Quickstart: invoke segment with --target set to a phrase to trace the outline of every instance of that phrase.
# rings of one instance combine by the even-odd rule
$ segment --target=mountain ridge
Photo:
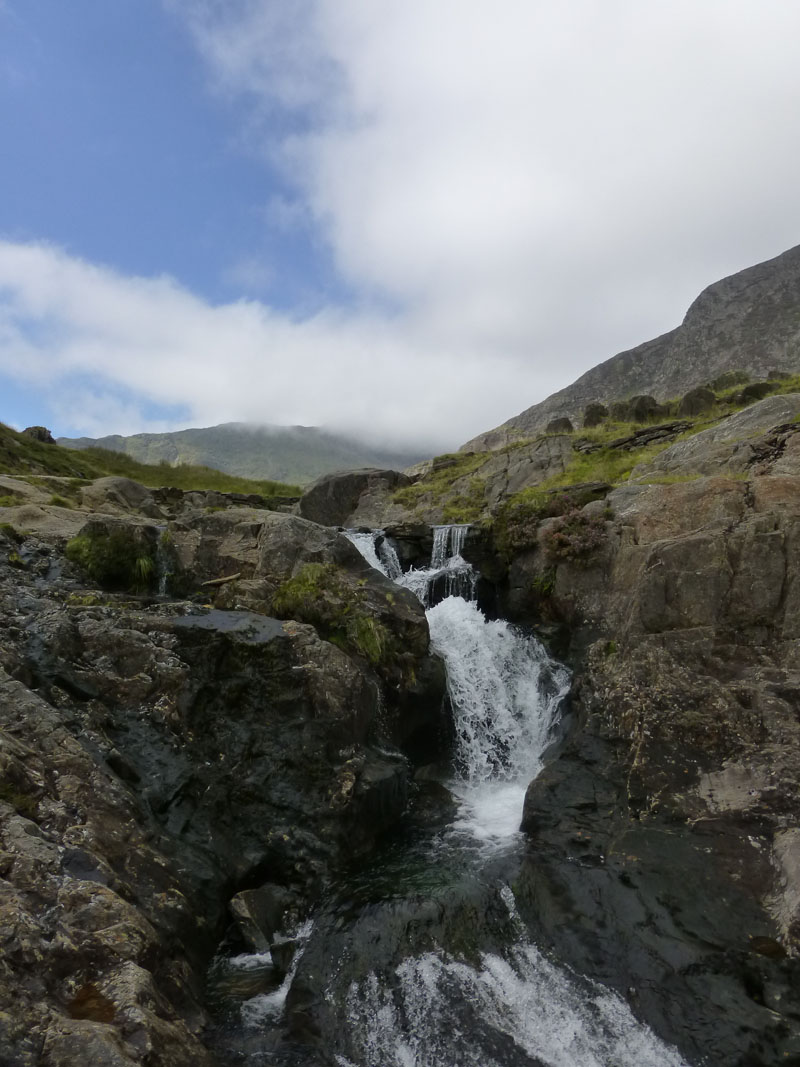
[[[360,467],[386,467],[401,469],[428,457],[422,452],[374,447],[361,441],[315,427],[295,426],[291,427],[261,426],[247,423],[233,422],[210,427],[199,427],[170,432],[127,435],[110,435],[99,439],[58,437],[57,444],[74,449],[97,447],[125,453],[142,462],[203,465],[242,477],[305,484],[324,474]]]
[[[565,417],[580,426],[584,409],[591,401],[607,404],[639,394],[649,394],[662,403],[731,370],[743,370],[755,378],[768,376],[771,370],[794,373],[800,371],[800,244],[777,256],[716,281],[704,289],[692,303],[679,327],[599,363],[570,384],[491,430],[483,432],[461,446],[461,451],[481,451],[495,449],[522,437],[544,431],[551,420]]]

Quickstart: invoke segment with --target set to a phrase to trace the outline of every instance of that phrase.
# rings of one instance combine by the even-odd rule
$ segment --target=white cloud
[[[297,323],[253,300],[211,307],[168,278],[131,278],[85,263],[54,247],[0,242],[0,372],[39,387],[65,419],[93,434],[164,428],[147,420],[149,404],[185,406],[190,423],[204,425],[230,420],[322,425],[395,441],[418,440],[437,448],[455,444],[490,411],[496,420],[505,412],[507,382],[515,368],[498,360],[496,388],[487,382],[483,361],[470,354],[436,349],[408,322],[396,325],[381,318],[329,310]],[[132,391],[120,400],[119,389]]]
[[[299,322],[256,301],[211,307],[169,279],[124,278],[47,247],[0,246],[0,283],[11,294],[0,314],[9,371],[63,384],[76,372],[134,390],[145,401],[186,404],[194,421],[253,418],[282,422],[324,423],[453,445],[511,416],[615,352],[673,327],[704,284],[779,252],[800,240],[796,202],[800,147],[795,128],[800,99],[796,60],[800,7],[777,0],[577,0],[561,5],[512,0],[307,0],[164,0],[188,24],[218,90],[240,103],[242,130],[273,163],[279,159],[296,195],[264,207],[286,229],[310,219],[360,306],[327,309]],[[257,264],[238,264],[253,279]]]
[[[310,202],[343,274],[359,289],[398,301],[441,342],[525,355],[544,366],[555,354],[562,361],[563,383],[593,363],[674,325],[698,290],[718,277],[779,252],[800,238],[795,200],[800,144],[794,133],[800,89],[795,67],[800,8],[779,0],[672,0],[640,5],[626,0],[576,0],[569,4],[533,4],[526,0],[436,0],[320,0],[302,3],[292,18],[280,0],[242,1],[192,9],[192,25],[209,64],[230,92],[248,93],[266,108],[283,107],[307,120],[307,128],[283,142],[284,158]]]

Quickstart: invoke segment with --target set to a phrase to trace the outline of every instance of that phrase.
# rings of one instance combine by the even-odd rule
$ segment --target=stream
[[[281,987],[245,998],[238,1010],[235,1063],[327,1067],[687,1067],[685,1060],[638,1021],[620,995],[569,970],[531,940],[515,906],[514,887],[526,843],[518,831],[525,792],[556,735],[570,676],[532,637],[503,620],[486,620],[474,599],[477,575],[462,555],[467,526],[435,527],[431,566],[403,573],[392,544],[379,532],[347,532],[369,563],[417,595],[425,606],[434,650],[445,660],[455,737],[452,765],[422,784],[423,801],[409,823],[330,894],[301,928],[286,932],[297,942],[294,958]],[[228,958],[225,968],[244,977],[270,965],[269,954]]]

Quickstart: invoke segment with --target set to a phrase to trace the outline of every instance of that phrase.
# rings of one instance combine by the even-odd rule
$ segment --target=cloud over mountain
[[[800,149],[793,126],[800,102],[795,43],[800,35],[800,9],[777,1],[711,0],[650,5],[582,0],[560,6],[501,0],[490,8],[480,0],[395,0],[377,5],[361,0],[306,0],[290,6],[273,0],[170,0],[168,8],[191,35],[206,64],[210,87],[235,111],[241,143],[281,170],[294,192],[292,202],[263,201],[267,226],[304,229],[330,258],[344,294],[308,314],[270,306],[266,281],[262,299],[213,304],[171,279],[129,277],[46,246],[5,242],[0,250],[0,315],[6,372],[54,384],[63,402],[90,407],[82,429],[94,433],[144,429],[152,405],[180,406],[193,423],[239,419],[307,423],[451,445],[531,404],[612,354],[676,325],[695,293],[712,280],[779,252],[798,240],[796,188]],[[258,276],[258,264],[245,258],[227,277]],[[117,402],[131,419],[125,426],[108,420]]]

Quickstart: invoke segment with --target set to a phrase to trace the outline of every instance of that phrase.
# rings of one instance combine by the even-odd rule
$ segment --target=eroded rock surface
[[[295,916],[301,916],[335,873],[366,852],[405,812],[413,769],[408,756],[435,759],[443,693],[442,665],[430,656],[423,611],[367,566],[346,538],[301,519],[251,508],[214,511],[193,509],[183,493],[171,503],[180,520],[169,523],[150,509],[162,507],[149,491],[114,480],[73,510],[32,500],[1,510],[0,551],[0,938],[0,1050],[9,1067],[146,1064],[163,1067],[220,1062],[207,1048],[206,968],[223,934],[244,939],[242,901],[249,901],[251,920],[265,925],[254,895],[262,885]],[[188,592],[237,568],[243,581],[207,588],[204,603],[98,590],[64,554],[65,541],[89,526],[98,533],[128,524],[157,538],[168,525],[171,566],[179,565]],[[345,614],[358,602],[363,620],[402,645],[402,655],[383,663],[370,644],[336,646],[321,626],[267,615],[272,596],[310,563],[337,577],[330,603]],[[409,685],[399,694],[393,672],[407,672]],[[226,610],[207,605],[216,594]],[[99,502],[106,516],[86,508]]]
[[[527,919],[572,965],[617,987],[663,1036],[677,1043],[692,1062],[765,1065],[799,1058],[800,909],[795,885],[800,829],[800,470],[787,474],[789,448],[749,466],[746,480],[710,476],[675,484],[625,485],[584,510],[610,509],[604,546],[590,561],[547,563],[542,546],[516,557],[509,570],[509,609],[522,617],[534,602],[570,630],[570,655],[579,670],[574,705],[579,724],[559,757],[529,786],[522,825],[530,839],[530,860],[519,885]],[[710,434],[708,449],[720,445]]]

